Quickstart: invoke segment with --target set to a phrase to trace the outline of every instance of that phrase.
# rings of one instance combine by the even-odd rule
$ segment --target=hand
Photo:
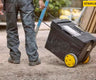
[[[2,13],[3,8],[3,4],[4,3],[0,2],[0,15],[4,15],[3,11]]]
[[[44,4],[43,0],[39,0],[39,3],[40,9],[44,9],[45,8],[45,4]]]

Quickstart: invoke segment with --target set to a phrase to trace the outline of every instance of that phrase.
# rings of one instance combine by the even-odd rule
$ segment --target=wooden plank
[[[86,29],[87,31],[91,32],[92,28],[94,27],[92,26],[92,28],[91,28],[91,25],[92,25],[96,13],[96,8],[94,7],[94,9],[92,13],[90,20],[89,21]],[[91,28],[91,31],[90,28]]]
[[[96,23],[95,21],[94,30],[93,28],[93,33],[96,33]],[[96,7],[95,8],[96,10]],[[95,13],[95,15],[96,15],[96,14]]]
[[[94,27],[94,28],[92,32],[93,33],[95,33],[96,31],[96,21]]]
[[[90,18],[88,23],[87,26],[86,31],[89,31],[90,27],[92,23],[92,21],[94,17],[94,11],[95,13],[94,9],[96,8],[94,8]]]
[[[95,15],[91,25],[90,26],[89,32],[91,33],[93,30],[95,26],[96,20],[96,15]]]
[[[86,29],[92,15],[93,9],[94,11],[94,7],[87,7],[87,8],[84,13],[80,21],[80,26],[82,26],[85,31]]]
[[[92,33],[96,33],[96,22],[95,25]]]

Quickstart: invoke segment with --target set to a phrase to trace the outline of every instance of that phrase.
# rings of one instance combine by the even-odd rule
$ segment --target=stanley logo
[[[83,6],[86,7],[96,7],[96,1],[83,1]]]

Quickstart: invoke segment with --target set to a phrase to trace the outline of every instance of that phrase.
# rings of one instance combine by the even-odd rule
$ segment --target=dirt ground
[[[7,62],[9,55],[9,51],[6,46],[6,31],[4,30],[0,30],[0,80],[96,80],[96,46],[93,50],[90,55],[91,55],[91,59],[89,63],[87,64],[81,65],[83,64],[78,64],[77,66],[73,68],[69,68],[64,65],[64,63],[50,52],[44,48],[49,31],[50,30],[39,31],[39,33],[37,37],[38,49],[39,47],[38,51],[40,55],[40,58],[42,62],[43,63],[37,66],[31,67],[28,65],[28,60],[25,50],[25,45],[24,47],[25,42],[24,33],[22,27],[19,27],[20,41],[21,42],[20,46],[20,50],[22,54],[21,59],[21,64],[12,64]]]

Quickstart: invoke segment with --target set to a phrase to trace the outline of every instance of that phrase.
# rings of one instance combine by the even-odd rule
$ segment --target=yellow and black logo
[[[96,7],[96,1],[83,1],[83,6],[86,7]]]

